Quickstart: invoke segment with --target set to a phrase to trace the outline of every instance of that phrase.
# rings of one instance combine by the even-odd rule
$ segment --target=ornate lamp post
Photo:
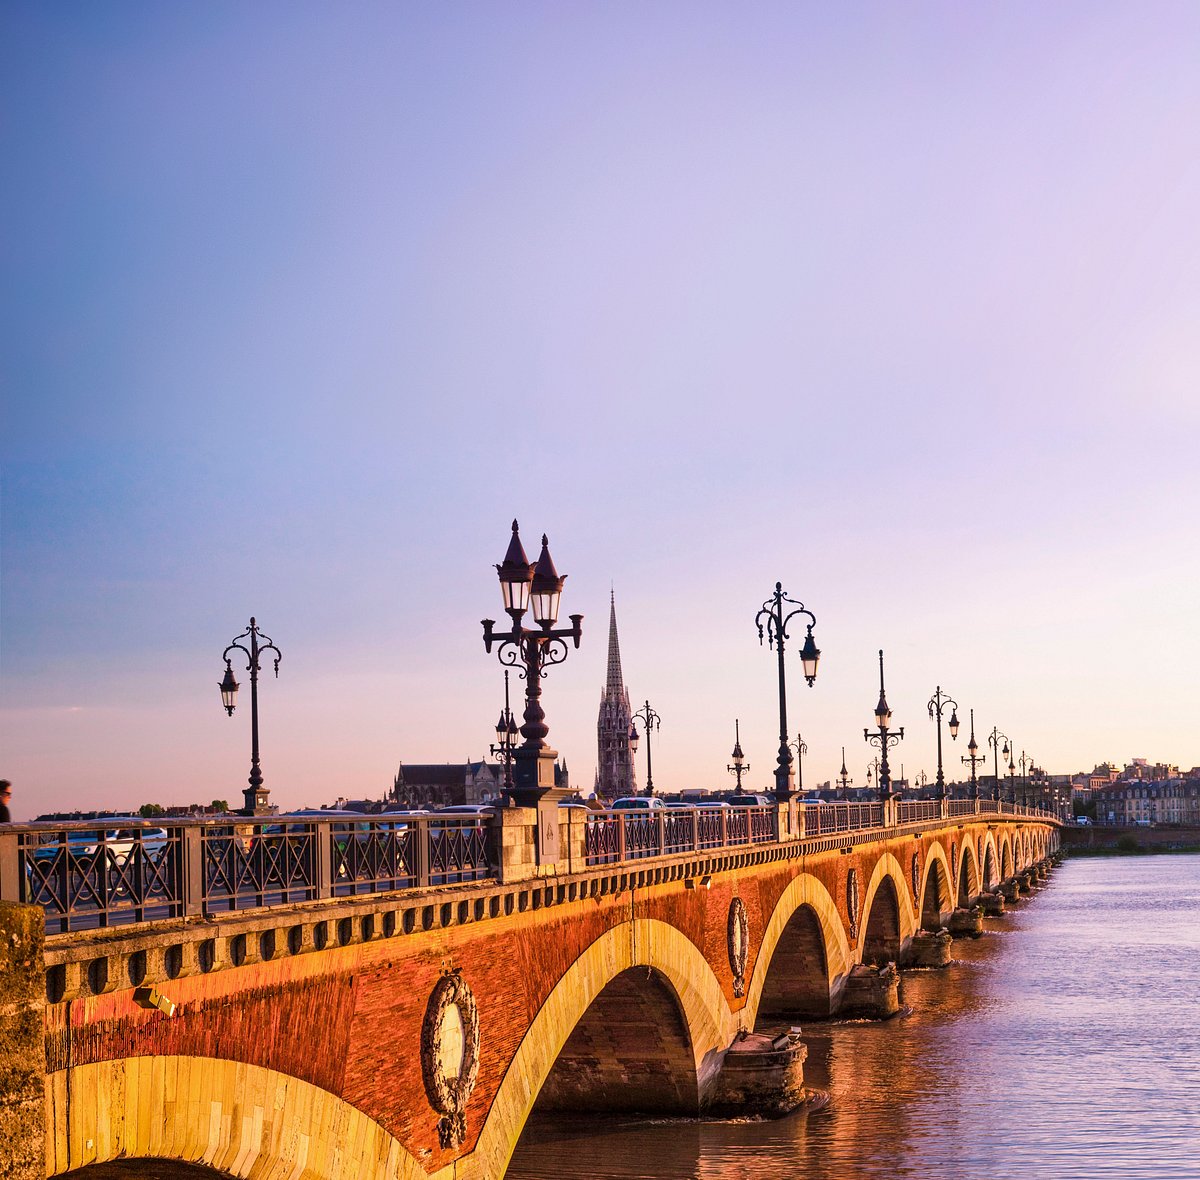
[[[647,781],[645,795],[649,797],[654,794],[652,775],[651,748],[651,734],[652,730],[661,728],[660,717],[646,699],[643,708],[632,714],[633,719],[642,719],[646,740],[647,772]],[[636,753],[639,737],[635,726],[631,726],[630,742],[631,750]]]
[[[878,781],[880,773],[880,762],[878,758],[874,758],[868,765],[866,776],[866,786],[869,791],[874,781]],[[872,776],[874,772],[874,780]]]
[[[511,793],[513,786],[512,768],[518,732],[510,707],[509,696],[509,672],[506,668],[504,675],[505,683],[505,703],[495,728],[497,742],[489,747],[491,755],[500,758],[504,767],[504,791]]]
[[[994,792],[994,800],[999,803],[1001,796],[998,756],[1002,752],[1005,757],[1010,756],[1009,739],[994,726],[992,732],[988,737],[988,744],[992,747],[994,756],[994,775],[995,779]],[[1003,749],[1000,751],[1001,739],[1003,743]]]
[[[953,707],[948,724],[952,740],[956,740],[960,724],[956,714],[957,702],[942,691],[939,684],[928,704],[929,719],[936,721],[937,739],[937,765],[936,788],[938,800],[944,800],[946,796],[943,768],[942,741],[942,720],[944,705],[948,703]]]
[[[1012,743],[1009,755],[1008,769],[1009,775],[1009,782],[1010,802],[1016,805],[1016,766],[1013,755],[1015,754],[1015,743]]]
[[[519,537],[518,522],[513,520],[511,539],[504,561],[496,567],[502,591],[504,607],[512,622],[511,631],[495,633],[495,620],[482,619],[485,650],[490,652],[494,643],[498,643],[497,656],[502,665],[517,668],[526,682],[524,723],[519,730],[525,740],[514,752],[513,785],[508,797],[519,806],[535,806],[554,786],[554,766],[557,752],[549,748],[545,740],[549,731],[541,704],[541,681],[548,668],[564,661],[568,653],[567,640],[580,647],[582,614],[570,614],[571,628],[554,630],[565,576],[558,575],[548,549],[548,538],[543,534],[540,557],[535,566],[528,561]],[[536,628],[524,628],[522,618],[530,607]]]
[[[1025,751],[1023,749],[1020,761],[1021,773],[1021,802],[1023,806],[1029,806],[1030,787],[1028,771],[1031,771],[1033,767],[1033,762],[1032,758],[1027,758]]]
[[[270,651],[275,653],[274,670],[277,678],[281,654],[270,638],[259,630],[255,618],[251,617],[248,629],[233,640],[224,650],[225,672],[220,687],[222,703],[229,716],[233,715],[239,685],[233,675],[230,653],[236,649],[246,656],[251,685],[251,716],[252,754],[248,788],[244,789],[244,806],[241,813],[247,815],[266,814],[270,809],[267,800],[269,792],[263,785],[263,777],[260,766],[257,682],[263,653]],[[249,639],[248,647],[240,641]]]
[[[979,797],[979,791],[977,775],[977,764],[985,760],[978,753],[979,747],[975,738],[973,722],[973,708],[970,712],[971,733],[967,748],[969,752],[968,756],[963,756],[961,760],[964,764],[969,763],[971,768],[971,776],[970,780],[971,790],[970,798],[977,801]]]
[[[894,796],[891,786],[887,754],[889,747],[896,745],[904,736],[904,727],[893,733],[889,733],[889,724],[891,717],[891,711],[886,701],[884,685],[883,650],[879,649],[880,678],[880,696],[875,711],[875,718],[878,729],[874,733],[864,727],[864,740],[880,748],[880,764],[878,783],[881,801],[885,802]]]
[[[739,721],[735,718],[735,745],[731,754],[732,764],[727,767],[727,771],[736,775],[736,784],[735,795],[743,795],[742,775],[750,770],[749,764],[745,762],[745,757],[740,744],[740,736]]]
[[[844,793],[847,791],[852,782],[848,775],[845,756],[845,748],[842,746],[842,763],[838,779]]]
[[[798,732],[796,741],[790,744],[790,748],[794,750],[796,755],[796,785],[797,793],[802,794],[804,790],[802,776],[802,761],[803,755],[807,754],[808,748],[801,735]]]
[[[761,645],[765,632],[769,647],[775,647],[778,659],[778,687],[780,722],[780,742],[775,777],[775,794],[777,801],[785,802],[793,796],[791,754],[788,739],[784,666],[784,641],[788,638],[787,625],[796,614],[803,614],[809,619],[804,643],[801,650],[804,677],[811,688],[815,681],[820,654],[813,637],[816,616],[801,603],[787,597],[782,590],[781,583],[777,582],[773,596],[765,602],[755,618]],[[797,608],[784,615],[785,602]]]

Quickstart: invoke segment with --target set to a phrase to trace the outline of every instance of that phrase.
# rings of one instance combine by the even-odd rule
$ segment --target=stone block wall
[[[41,908],[0,901],[0,1175],[7,1180],[40,1180],[45,1174],[45,1056],[44,1042],[45,972],[43,954],[45,916]]]

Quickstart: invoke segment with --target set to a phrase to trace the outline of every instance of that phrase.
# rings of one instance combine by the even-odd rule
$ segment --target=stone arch
[[[974,843],[969,838],[962,841],[959,859],[956,891],[957,903],[960,907],[968,908],[981,891],[979,863]]]
[[[917,927],[911,896],[899,863],[891,853],[884,853],[877,859],[863,902],[863,932],[860,942],[860,961],[865,963],[894,961],[898,962],[903,951],[910,941]]]
[[[695,944],[677,929],[658,920],[641,919],[616,926],[602,934],[575,960],[539,1009],[506,1071],[472,1154],[457,1161],[454,1180],[483,1180],[503,1175],[532,1107],[570,1035],[596,999],[613,980],[631,967],[649,968],[670,988],[687,1031],[700,1091],[716,1076],[724,1051],[738,1028],[722,992],[720,982]]]
[[[812,1006],[812,1015],[827,1015],[835,1011],[853,962],[846,931],[834,901],[822,883],[807,873],[793,879],[780,897],[763,932],[747,994],[745,1012],[752,1028],[761,1014],[766,1019],[794,1001],[805,1007]],[[824,973],[823,997],[819,989],[815,967],[818,935],[821,968]],[[788,987],[793,972],[801,973],[797,986]]]
[[[952,875],[949,860],[943,846],[935,840],[927,850],[918,908],[921,918],[921,926],[926,929],[939,929],[942,925],[942,915],[953,909],[955,904]]]
[[[982,845],[982,850],[979,854],[980,858],[980,877],[981,891],[987,891],[993,889],[999,882],[999,861],[996,843],[993,833],[989,830],[981,837]]]
[[[696,1117],[700,1112],[700,1092],[689,1032],[673,988],[655,968],[630,967],[616,975],[593,1001],[569,1035],[535,1099],[534,1111],[561,1110]]]
[[[419,1162],[376,1122],[335,1095],[295,1077],[253,1065],[223,1059],[179,1056],[144,1056],[82,1065],[50,1074],[47,1080],[47,1175],[52,1175],[121,1157],[170,1159],[200,1164],[250,1180],[283,1174],[327,1179],[350,1175],[372,1180],[430,1180]],[[195,1095],[195,1104],[174,1100],[181,1095]]]
[[[1011,879],[1015,871],[1014,867],[1012,842],[1010,833],[1006,832],[1001,836],[999,852],[1000,872],[1000,880],[1005,881]]]

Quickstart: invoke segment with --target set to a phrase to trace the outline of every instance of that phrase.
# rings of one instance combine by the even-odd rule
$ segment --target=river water
[[[904,972],[902,998],[910,1012],[887,1022],[807,1024],[806,1083],[830,1093],[826,1108],[773,1121],[718,1122],[536,1117],[528,1124],[507,1173],[508,1180],[653,1178],[657,1180],[914,1177],[930,1180],[1097,1180],[1197,1180],[1200,1176],[1200,854],[1067,859],[1036,892],[1000,918],[986,920],[984,937],[954,942],[955,961],[945,970]]]

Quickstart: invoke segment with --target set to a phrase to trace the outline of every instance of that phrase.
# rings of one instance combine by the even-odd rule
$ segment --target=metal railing
[[[805,834],[814,836],[883,827],[883,805],[878,802],[859,802],[839,801],[808,804],[804,807]]]
[[[35,823],[0,832],[0,898],[42,905],[50,933],[193,915],[205,915],[305,901],[478,880],[494,874],[493,835],[489,815],[430,815],[402,817],[365,816],[360,820],[327,820],[283,816],[195,820],[100,827],[95,822]]]
[[[309,816],[233,817],[165,822],[120,820],[121,828],[92,821],[14,825],[0,830],[0,900],[28,902],[44,907],[48,934],[196,915],[205,916],[292,903],[485,880],[497,876],[499,851],[491,814],[433,814],[328,819]],[[768,843],[778,840],[779,810],[775,807],[696,807],[583,812],[582,850],[587,868],[665,856]],[[804,838],[885,829],[882,803],[838,801],[799,804]],[[1060,822],[1055,814],[1005,801],[958,799],[945,802],[947,817],[1012,815]],[[943,815],[938,801],[905,800],[897,802],[892,823],[937,822]]]
[[[587,812],[584,842],[585,861],[588,867],[660,856],[774,841],[777,837],[777,813],[774,807],[698,807]]]

